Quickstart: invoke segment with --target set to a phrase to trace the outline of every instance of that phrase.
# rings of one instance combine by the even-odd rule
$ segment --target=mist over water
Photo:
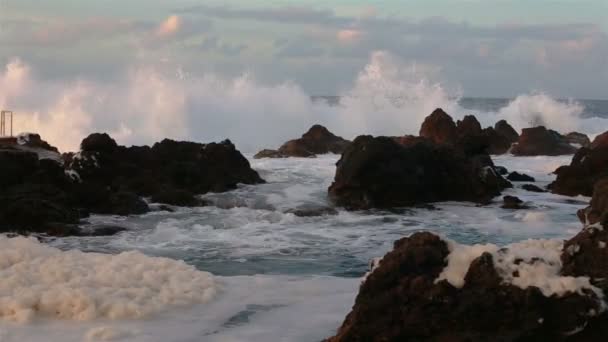
[[[111,84],[90,80],[77,80],[62,82],[41,81],[23,60],[16,59],[8,64],[0,75],[0,107],[9,108],[17,113],[15,124],[16,131],[35,131],[64,151],[77,149],[81,139],[93,132],[100,131],[108,132],[122,144],[148,144],[165,137],[206,142],[230,138],[241,151],[252,152],[265,147],[276,147],[286,140],[299,136],[314,123],[326,125],[331,131],[350,139],[362,134],[385,135],[416,134],[424,118],[436,108],[441,107],[457,119],[467,114],[476,114],[483,125],[493,125],[498,119],[506,119],[517,129],[542,124],[565,133],[576,130],[592,134],[600,133],[608,127],[608,121],[588,114],[583,103],[575,101],[559,101],[547,94],[539,93],[521,95],[500,107],[485,111],[482,101],[466,108],[460,104],[463,95],[457,87],[447,86],[437,67],[403,62],[385,52],[376,52],[371,55],[368,65],[355,76],[352,86],[341,94],[338,106],[314,100],[296,84],[288,82],[274,85],[265,85],[257,82],[254,76],[246,74],[232,79],[210,74],[199,76],[191,75],[177,67],[171,71],[145,66],[133,67],[119,82]]]

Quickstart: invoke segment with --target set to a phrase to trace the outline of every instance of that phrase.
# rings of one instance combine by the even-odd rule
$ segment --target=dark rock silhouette
[[[141,196],[150,197],[156,201],[173,205],[187,206],[204,205],[195,195],[210,192],[222,192],[237,188],[238,183],[255,184],[264,182],[229,140],[221,143],[202,144],[165,140],[150,147],[120,147],[108,134],[93,134],[83,140],[80,153],[65,154],[62,160],[58,153],[51,149],[53,160],[40,151],[46,148],[39,136],[30,134],[27,139],[32,145],[28,146],[24,143],[0,146],[0,207],[0,232],[39,233],[62,236],[69,235],[103,234],[119,230],[105,229],[98,231],[82,230],[79,225],[90,213],[122,215],[142,214],[151,210]]]
[[[580,146],[581,147],[590,147],[591,143],[590,139],[589,138],[586,134],[575,132],[570,132],[572,133],[568,133],[565,137],[567,141],[571,144],[575,144]]]
[[[384,137],[359,136],[345,151],[338,163],[334,182],[329,189],[330,197],[339,205],[351,209],[384,208],[408,206],[424,203],[452,200],[480,202],[488,202],[510,184],[495,172],[493,164],[488,155],[467,156],[461,151],[445,145],[440,145],[424,139],[411,139],[407,145],[398,144],[394,138]]]
[[[577,151],[569,165],[560,167],[555,171],[557,178],[549,187],[553,193],[571,196],[583,195],[586,196],[592,196],[595,183],[608,175],[608,138],[604,143],[601,139],[596,138],[591,148],[582,148]]]
[[[516,172],[511,172],[507,177],[508,180],[515,182],[535,182],[535,179],[532,177],[525,174],[523,174]]]
[[[266,149],[261,151],[253,157],[257,159],[264,158],[274,158],[303,157],[305,158],[314,157],[319,154],[326,154],[330,153],[341,154],[350,143],[349,141],[335,135],[322,125],[313,125],[301,138],[289,141],[284,144],[277,150],[272,150]]]
[[[483,253],[470,263],[462,285],[457,286],[446,280],[440,280],[440,276],[446,267],[450,249],[445,241],[431,233],[418,233],[395,242],[393,251],[385,255],[361,286],[353,307],[334,337],[329,338],[327,342],[354,341],[531,341],[604,341],[608,316],[603,310],[602,294],[588,289],[558,293],[546,293],[536,286],[517,286],[510,282],[520,277],[519,268],[555,262],[542,259],[545,251],[539,248],[538,257],[528,256],[514,259],[502,260],[509,252],[509,246],[492,253]],[[562,253],[563,267],[562,276],[588,277],[602,292],[601,281],[607,277],[608,249],[601,249],[601,242],[608,238],[606,231],[598,231],[592,235],[585,230],[580,235],[567,242]],[[497,266],[497,262],[506,263],[514,270],[512,274],[506,274]]]
[[[542,126],[524,129],[518,141],[511,149],[511,153],[518,156],[536,156],[540,155],[553,156],[573,154],[577,151],[577,148],[571,145],[566,138],[557,132],[549,130]]]

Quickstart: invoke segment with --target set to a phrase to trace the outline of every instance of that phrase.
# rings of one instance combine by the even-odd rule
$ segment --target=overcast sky
[[[240,0],[0,0],[0,62],[4,66],[17,56],[43,79],[90,79],[101,82],[112,82],[134,66],[151,65],[178,70],[194,75],[210,72],[232,76],[248,72],[261,82],[270,84],[293,80],[311,95],[333,95],[348,87],[376,50],[384,50],[406,61],[435,66],[446,81],[459,85],[467,96],[509,97],[532,91],[545,91],[555,96],[581,98],[608,98],[608,0],[391,0],[377,1],[343,0],[268,0],[262,1]]]

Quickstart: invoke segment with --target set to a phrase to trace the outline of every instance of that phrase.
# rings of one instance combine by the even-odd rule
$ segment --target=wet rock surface
[[[351,142],[335,135],[322,125],[313,125],[300,139],[291,140],[282,145],[278,150],[265,149],[257,153],[254,158],[258,159],[265,158],[277,158],[300,157],[309,158],[314,157],[319,154],[329,154],[327,153],[341,154]]]
[[[481,202],[488,202],[510,184],[495,172],[491,158],[487,155],[468,156],[459,150],[425,140],[418,140],[408,145],[399,144],[393,138],[383,137],[360,136],[351,144],[337,164],[337,169],[334,182],[329,189],[330,197],[339,205],[351,209],[385,208],[416,205],[416,204],[450,200]]]
[[[608,138],[605,144],[599,136],[594,142],[591,148],[582,148],[577,151],[570,164],[559,168],[555,172],[558,178],[549,186],[552,192],[558,194],[570,196],[584,195],[585,196],[592,196],[595,183],[599,180],[608,176]]]
[[[0,198],[0,232],[43,233],[60,236],[85,234],[80,229],[81,220],[90,214],[135,215],[146,213],[151,209],[142,197],[150,197],[158,202],[181,206],[194,206],[204,204],[194,195],[210,192],[222,192],[235,189],[239,183],[256,184],[263,182],[259,175],[250,167],[249,163],[230,142],[203,144],[165,140],[150,147],[120,147],[108,134],[93,134],[82,141],[82,150],[75,154],[65,154],[62,158],[48,159],[37,150],[33,151],[25,150],[20,146],[0,146]],[[38,135],[30,135],[21,138],[35,144],[37,149],[45,147]],[[104,234],[118,231],[105,229]]]
[[[542,155],[549,156],[553,156],[573,154],[577,151],[576,147],[572,146],[566,138],[557,132],[546,128],[542,125],[537,127],[523,129],[522,133],[517,142],[511,149],[511,153],[517,156],[538,156]]]

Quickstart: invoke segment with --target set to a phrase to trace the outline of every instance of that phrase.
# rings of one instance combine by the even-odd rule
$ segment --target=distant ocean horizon
[[[496,112],[503,108],[516,99],[515,97],[511,98],[506,97],[502,98],[492,97],[463,97],[458,100],[459,105],[465,109],[484,112]],[[582,115],[583,118],[597,117],[608,118],[608,99],[604,100],[592,99],[556,99],[560,102],[567,103],[573,101],[583,106],[584,108]],[[312,102],[324,102],[329,105],[339,105],[341,100],[341,96],[330,96],[318,95],[316,96],[311,96]]]

